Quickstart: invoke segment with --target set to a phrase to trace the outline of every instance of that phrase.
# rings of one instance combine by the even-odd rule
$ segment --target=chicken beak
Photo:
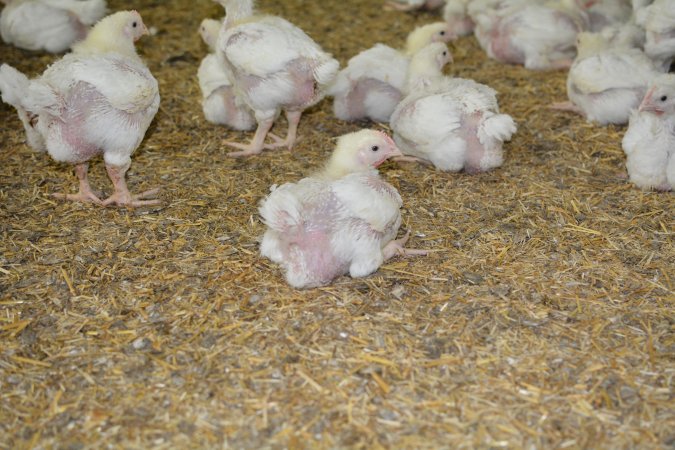
[[[144,23],[143,26],[142,35],[150,35],[150,33],[148,29]]]
[[[405,156],[403,154],[397,146],[393,145],[390,153],[389,158],[393,158]]]

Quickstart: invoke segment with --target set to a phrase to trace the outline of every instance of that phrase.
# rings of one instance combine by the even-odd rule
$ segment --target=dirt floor
[[[203,120],[195,71],[207,50],[196,32],[202,18],[223,16],[222,8],[208,0],[109,0],[112,10],[135,7],[158,33],[139,42],[139,51],[160,83],[162,106],[126,177],[133,192],[161,186],[162,206],[129,210],[54,201],[48,193],[77,189],[72,169],[26,147],[22,127],[12,107],[0,105],[0,448],[375,448],[672,448],[675,443],[674,375],[675,195],[641,192],[626,181],[621,141],[623,127],[594,127],[578,117],[545,109],[546,104],[565,99],[564,73],[537,73],[488,61],[472,36],[450,44],[456,61],[447,72],[488,83],[498,91],[502,110],[515,118],[519,126],[502,168],[483,175],[441,173],[420,165],[387,163],[380,171],[402,194],[404,225],[414,233],[409,246],[432,250],[428,257],[392,260],[367,279],[338,278],[330,287],[303,291],[288,288],[278,267],[258,255],[258,240],[264,230],[256,209],[271,184],[297,180],[320,165],[331,150],[335,136],[375,124],[350,124],[333,119],[329,100],[321,103],[302,118],[298,148],[243,160],[228,159],[222,138],[249,140],[251,133],[231,132]],[[380,0],[315,2],[260,0],[261,11],[282,15],[301,27],[343,62],[378,41],[400,47],[412,26],[437,20],[433,13],[382,12]],[[21,51],[2,44],[0,59],[32,75],[40,73],[56,57]],[[92,185],[110,194],[111,186],[100,159],[91,165]]]

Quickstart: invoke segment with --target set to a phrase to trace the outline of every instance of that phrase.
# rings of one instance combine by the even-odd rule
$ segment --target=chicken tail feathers
[[[274,190],[260,205],[259,212],[266,226],[280,233],[287,233],[292,229],[301,224],[301,204],[294,194],[283,186]]]
[[[481,134],[485,136],[502,142],[510,140],[513,134],[516,132],[517,128],[516,124],[512,117],[506,114],[495,114],[485,119],[481,125],[479,132],[479,138],[482,143],[483,141]]]
[[[335,59],[329,56],[327,56],[325,60],[321,61],[313,70],[314,77],[316,81],[320,86],[325,87],[331,84],[331,83],[335,78],[339,70],[339,62]]]
[[[31,81],[22,73],[13,67],[7,64],[0,65],[0,91],[2,94],[2,100],[18,109],[20,108],[36,114],[43,112],[47,112],[53,114],[57,114],[60,107],[60,102],[59,98],[53,90],[48,86],[42,83]]]
[[[13,67],[7,64],[3,64],[0,67],[0,91],[2,95],[2,100],[6,103],[18,108],[24,107],[23,102],[29,89],[30,81],[25,75]]]

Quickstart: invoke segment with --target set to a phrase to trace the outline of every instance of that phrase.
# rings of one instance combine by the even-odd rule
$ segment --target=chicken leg
[[[570,112],[578,114],[585,117],[585,112],[581,108],[570,101],[566,101],[564,102],[559,102],[553,103],[547,107],[549,109]]]
[[[231,141],[224,141],[223,144],[236,148],[241,149],[241,151],[228,153],[228,157],[239,157],[255,155],[261,153],[264,148],[274,148],[266,145],[264,141],[269,132],[272,127],[275,118],[260,120],[254,136],[249,144],[243,144]]]
[[[79,190],[77,194],[52,193],[51,196],[55,198],[63,199],[73,201],[92,202],[98,204],[103,204],[100,198],[92,191],[87,177],[88,165],[87,162],[75,165],[75,173],[79,181]]]
[[[384,260],[388,260],[397,255],[408,256],[422,255],[426,255],[429,253],[425,250],[415,249],[407,249],[403,247],[408,242],[411,232],[408,230],[405,235],[401,238],[397,240],[392,240],[382,249]]]
[[[158,188],[152,189],[136,195],[132,195],[128,189],[125,179],[125,175],[129,167],[122,168],[110,165],[106,165],[107,172],[113,184],[115,192],[112,195],[102,202],[103,207],[111,204],[115,204],[120,206],[135,207],[161,204],[159,199],[152,199],[159,192]]]

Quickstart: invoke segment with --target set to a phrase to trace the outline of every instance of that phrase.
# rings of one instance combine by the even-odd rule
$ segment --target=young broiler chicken
[[[655,0],[652,4],[639,9],[636,13],[636,22],[645,29],[646,35],[646,42],[644,47],[645,53],[659,65],[660,65],[664,72],[668,71],[675,57],[675,0]]]
[[[508,2],[506,7],[478,19],[485,21],[477,30],[483,34],[479,40],[489,57],[505,63],[522,64],[528,69],[539,70],[561,69],[570,67],[575,54],[575,40],[578,33],[587,29],[589,25],[588,15],[580,5],[581,0],[556,0],[542,3],[537,1],[527,2]]]
[[[401,11],[428,10],[434,10],[440,8],[445,2],[445,0],[389,0],[385,2],[385,9]]]
[[[638,107],[651,81],[661,73],[652,61],[642,50],[628,46],[612,45],[602,34],[582,32],[578,35],[577,44],[578,55],[568,74],[567,89],[569,101],[552,105],[553,109],[567,110],[581,114],[588,120],[604,125],[611,123],[616,124],[626,124],[632,110]]]
[[[444,21],[419,27],[409,34],[404,51],[399,51],[383,44],[379,44],[358,54],[349,60],[347,67],[340,71],[329,89],[328,94],[334,96],[333,111],[340,120],[352,121],[366,119],[381,122],[388,122],[392,112],[402,97],[410,58],[413,54],[432,42],[446,42],[452,37],[448,26]]]
[[[591,2],[586,10],[589,18],[589,31],[598,32],[602,31],[605,27],[623,24],[627,22],[631,17],[633,11],[631,2],[627,0],[597,0]]]
[[[6,5],[0,15],[0,33],[4,42],[26,50],[44,50],[54,53],[62,52],[70,48],[73,43],[85,38],[89,27],[105,15],[106,11],[106,0],[2,0]]]
[[[85,40],[73,46],[73,52],[53,64],[38,78],[32,80],[5,63],[0,68],[0,88],[3,100],[16,108],[26,131],[29,144],[37,150],[47,151],[54,160],[73,164],[80,183],[78,194],[52,194],[56,197],[79,201],[90,201],[103,205],[115,204],[129,206],[156,204],[159,200],[142,200],[156,195],[156,189],[133,197],[126,186],[125,175],[131,163],[130,156],[140,144],[149,125],[157,112],[160,101],[157,82],[135,51],[134,42],[148,32],[139,14],[134,11],[123,11],[108,16],[94,26]],[[116,191],[103,202],[91,189],[87,177],[88,161],[99,154],[103,155],[107,171]]]
[[[364,277],[375,271],[383,262],[396,255],[424,255],[426,251],[403,248],[410,234],[394,241],[401,223],[400,209],[402,201],[396,189],[381,179],[376,168],[388,158],[402,155],[390,138],[380,131],[363,130],[339,137],[335,150],[324,170],[296,183],[287,183],[272,190],[271,194],[261,202],[260,214],[268,228],[261,242],[261,254],[285,268],[287,283],[296,288],[306,288],[326,285],[338,276],[348,273],[353,277]]]
[[[255,127],[256,122],[252,111],[236,97],[229,77],[219,60],[216,54],[211,53],[202,59],[197,75],[202,95],[202,110],[207,121],[217,124],[225,125],[231,128],[239,130],[250,130]],[[203,19],[199,31],[202,38],[209,48],[213,52],[221,26],[221,22],[213,19]]]
[[[473,80],[443,77],[440,71],[444,63],[443,54],[447,50],[443,44],[434,43],[413,57],[410,68],[411,93],[401,101],[392,115],[390,124],[397,144],[404,154],[432,163],[437,168],[444,171],[459,171],[463,169],[469,173],[486,171],[501,165],[503,161],[503,142],[510,139],[516,129],[516,124],[509,115],[500,114],[494,90]]]
[[[266,148],[292,147],[295,143],[298,125],[303,111],[323,98],[326,88],[333,80],[339,68],[339,63],[329,54],[325,52],[307,35],[297,27],[280,17],[253,15],[253,0],[217,0],[226,8],[226,17],[218,39],[218,56],[225,66],[238,98],[244,101],[254,112],[258,126],[252,141],[247,145],[231,142],[227,144],[242,150],[228,154],[233,157],[254,155]],[[288,122],[287,137],[283,141],[272,135],[276,142],[268,145],[264,140],[281,110],[285,111]]]
[[[623,149],[627,157],[626,165],[630,181],[642,189],[646,190],[653,189],[663,191],[671,191],[675,189],[675,74],[663,74],[654,80],[638,109],[632,112],[628,128],[622,142]]]
[[[449,26],[454,40],[457,37],[469,35],[474,31],[474,23],[468,13],[468,8],[471,0],[447,0],[443,10],[443,17]]]

